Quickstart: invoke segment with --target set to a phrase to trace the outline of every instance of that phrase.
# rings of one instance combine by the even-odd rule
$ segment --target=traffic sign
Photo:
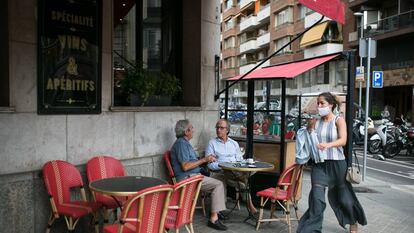
[[[360,81],[363,82],[364,80],[364,66],[359,66],[357,67],[356,68],[356,75],[355,79],[356,81]]]
[[[373,82],[372,87],[375,88],[383,88],[383,71],[373,71]]]

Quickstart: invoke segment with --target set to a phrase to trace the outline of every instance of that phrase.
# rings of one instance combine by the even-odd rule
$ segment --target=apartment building
[[[270,55],[288,43],[296,36],[317,21],[322,16],[300,4],[297,0],[222,0],[221,54],[222,62],[222,78],[225,79],[246,73]],[[261,67],[296,61],[343,51],[342,38],[342,28],[329,18],[325,19],[297,40],[261,65]],[[328,91],[342,92],[346,91],[345,85],[347,68],[346,61],[335,60],[312,69],[287,83],[288,89],[288,95],[298,95],[311,92]],[[280,83],[272,81],[258,81],[255,85],[255,103],[263,101],[268,90],[275,95],[276,102],[280,91]],[[233,87],[229,92],[230,104],[243,106],[246,102],[247,92],[247,86],[243,81]]]
[[[403,115],[409,118],[414,123],[413,117],[414,111],[414,42],[414,2],[411,0],[386,0],[382,1],[374,0],[348,0],[347,3],[351,11],[347,16],[348,23],[344,28],[344,47],[349,48],[358,49],[359,41],[362,26],[362,36],[366,38],[369,37],[377,41],[377,54],[376,58],[371,60],[372,64],[371,70],[379,71],[383,71],[383,88],[371,88],[371,103],[370,114],[374,117],[379,117],[381,111],[385,105],[390,106],[392,117]],[[365,81],[362,84],[362,93],[365,93]],[[366,58],[362,62],[366,67]]]

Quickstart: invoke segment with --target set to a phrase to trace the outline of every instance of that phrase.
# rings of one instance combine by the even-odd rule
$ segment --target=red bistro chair
[[[165,229],[176,229],[176,232],[178,233],[180,227],[185,226],[188,232],[194,233],[193,224],[193,216],[196,205],[197,199],[201,188],[201,184],[204,177],[203,175],[197,175],[181,181],[174,185],[174,189],[171,200],[165,223]]]
[[[170,179],[170,183],[173,184],[177,183],[176,182],[176,179],[174,171],[172,167],[171,158],[171,154],[169,150],[164,153],[163,157],[167,170],[168,175]]]
[[[120,161],[115,158],[108,156],[96,156],[91,159],[87,162],[86,167],[87,176],[89,183],[90,183],[96,180],[113,177],[125,176],[125,171],[124,167]],[[104,210],[104,222],[107,223],[109,216],[109,211],[107,210],[113,209],[115,218],[117,217],[116,211],[119,206],[118,205],[114,198],[109,196],[98,193],[92,192],[92,195],[95,201],[101,204]],[[118,201],[121,203],[125,202],[126,198],[118,197]]]
[[[164,230],[164,226],[170,200],[173,189],[171,185],[167,184],[168,185],[162,185],[156,186],[139,191],[136,195],[130,196],[127,202],[124,203],[120,217],[120,223],[118,224],[104,226],[103,230],[106,233],[162,233]]]
[[[52,210],[48,223],[46,233],[49,233],[54,220],[58,219],[62,214],[64,217],[69,231],[74,231],[80,217],[90,214],[94,217],[92,220],[95,224],[95,231],[99,232],[97,219],[96,218],[96,213],[100,207],[99,203],[87,201],[83,186],[83,182],[79,171],[75,166],[65,161],[57,160],[51,161],[44,164],[43,169],[43,176],[46,188],[48,192]],[[81,200],[71,200],[70,192],[72,188],[80,188]]]
[[[280,176],[276,187],[269,188],[261,191],[257,192],[257,196],[261,198],[260,204],[260,208],[259,217],[257,221],[256,228],[258,230],[262,222],[285,221],[288,225],[288,229],[289,233],[291,233],[291,226],[290,207],[291,203],[295,209],[296,218],[292,220],[298,220],[297,208],[296,204],[297,204],[296,196],[298,195],[297,191],[298,192],[302,175],[303,167],[302,165],[295,164],[285,169]],[[263,210],[265,205],[270,199],[271,205],[270,218],[266,219],[263,218]],[[279,218],[273,215],[276,209],[276,203],[281,207],[284,213],[285,219]]]
[[[176,179],[174,171],[172,167],[171,158],[171,154],[169,150],[164,153],[163,157],[167,170],[168,175],[170,179],[170,183],[172,184],[176,184]],[[201,206],[197,206],[196,208],[201,208],[203,212],[203,215],[206,216],[205,201],[205,199],[207,195],[205,192],[201,192]]]

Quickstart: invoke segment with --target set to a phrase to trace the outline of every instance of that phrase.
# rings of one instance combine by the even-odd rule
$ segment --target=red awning
[[[333,54],[335,55],[330,55],[322,57],[319,57],[307,60],[300,61],[283,64],[259,69],[253,71],[245,77],[244,76],[243,80],[253,79],[282,78],[293,78],[303,73],[324,63],[340,55],[341,54]],[[243,75],[238,75],[227,80],[236,80],[238,79]]]

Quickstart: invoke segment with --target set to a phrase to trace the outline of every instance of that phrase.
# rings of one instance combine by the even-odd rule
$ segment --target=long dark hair
[[[324,92],[320,94],[319,93],[318,97],[324,97],[324,98],[328,103],[333,105],[332,110],[331,108],[332,112],[333,112],[337,107],[338,109],[341,103],[337,100],[339,99],[333,94],[329,92]]]

